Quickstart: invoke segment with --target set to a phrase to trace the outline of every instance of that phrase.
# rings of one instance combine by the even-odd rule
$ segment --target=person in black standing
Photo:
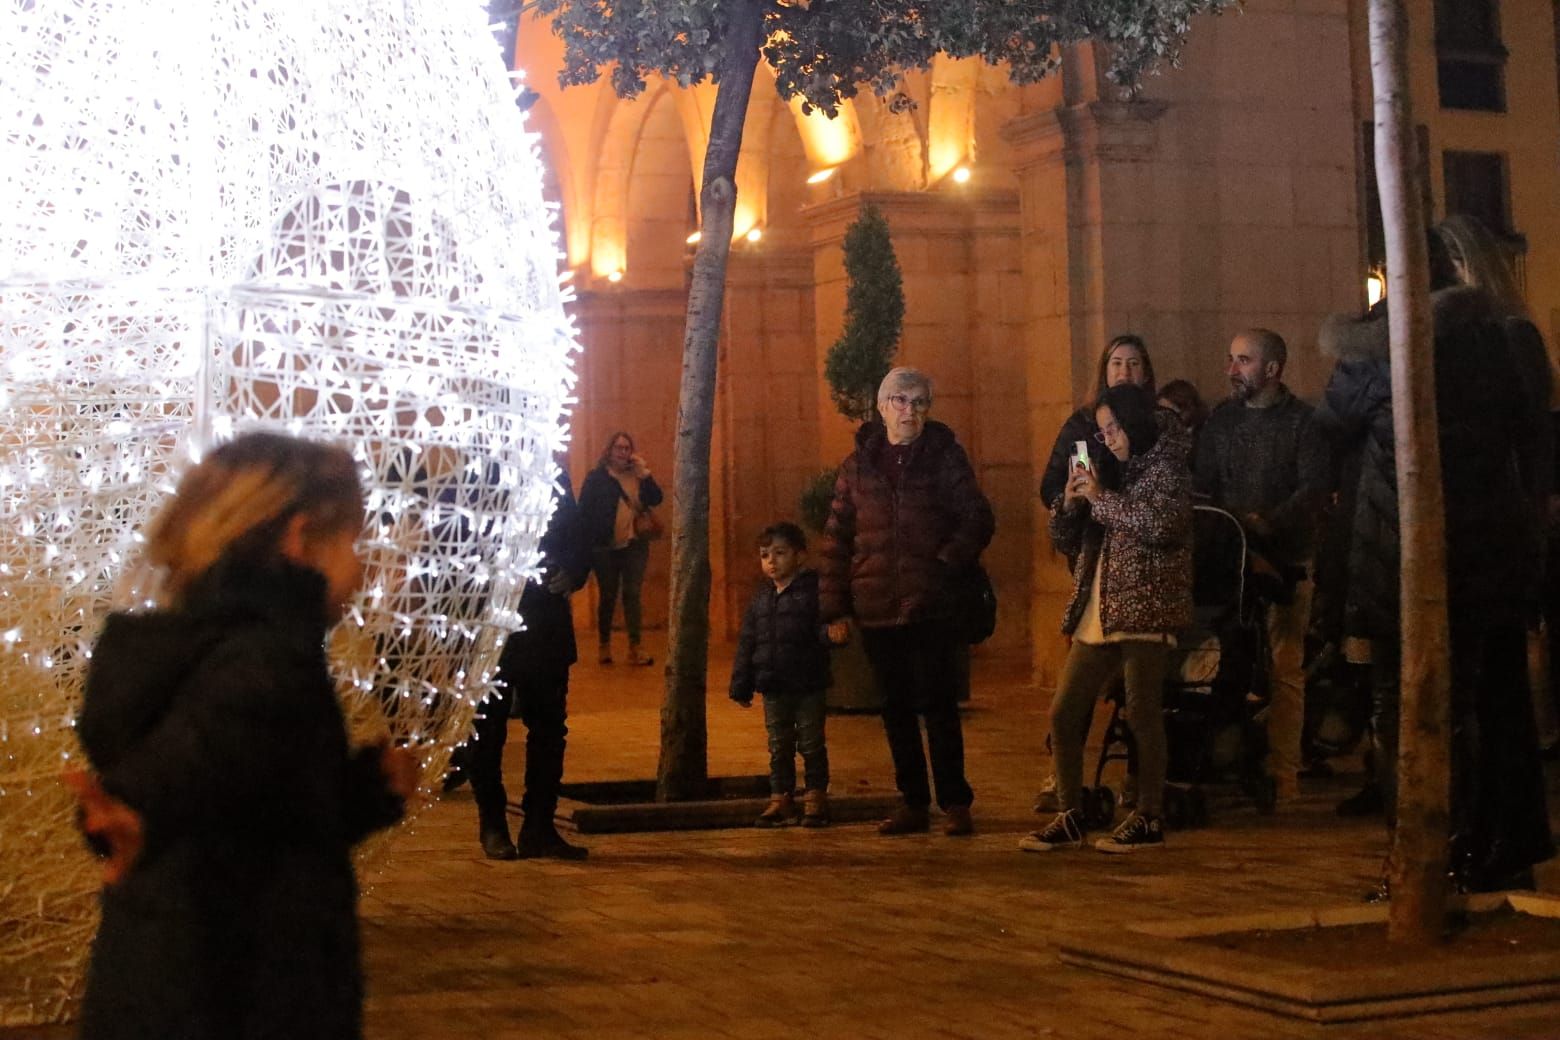
[[[499,661],[499,687],[480,707],[473,740],[465,746],[446,789],[459,782],[461,770],[470,779],[479,814],[479,837],[484,853],[491,859],[542,858],[585,859],[589,850],[564,840],[554,823],[563,772],[567,730],[567,700],[570,668],[578,658],[569,597],[585,583],[590,570],[590,555],[567,471],[559,469],[554,512],[540,543],[542,569],[540,578],[527,583],[519,607],[525,628],[508,636]],[[502,777],[502,760],[510,714],[518,716],[526,727],[525,791],[521,804],[524,819],[516,842],[511,841],[506,816],[507,796]]]

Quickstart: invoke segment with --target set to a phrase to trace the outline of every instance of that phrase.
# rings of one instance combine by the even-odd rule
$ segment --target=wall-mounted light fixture
[[[816,171],[807,178],[806,183],[810,185],[822,184],[835,176],[839,169],[836,165]]]
[[[1366,276],[1366,291],[1367,303],[1369,307],[1374,307],[1385,297],[1386,285],[1383,275],[1379,272],[1373,271]]]
[[[688,235],[685,240],[685,243],[689,245],[697,245],[702,237],[702,232],[698,230],[695,230]]]
[[[957,184],[963,185],[968,183],[972,177],[972,172],[968,165],[960,165],[953,170],[951,174],[952,180]]]
[[[763,236],[763,230],[759,227],[755,226],[746,233],[745,238],[748,243],[752,244],[756,244],[762,240]]]
[[[623,269],[615,269],[606,275],[608,282],[615,284],[620,283],[625,275]]]

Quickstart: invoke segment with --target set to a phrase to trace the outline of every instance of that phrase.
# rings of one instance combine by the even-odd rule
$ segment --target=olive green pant
[[[1098,645],[1072,642],[1050,710],[1052,745],[1059,807],[1064,811],[1080,809],[1084,747],[1096,701],[1106,682],[1119,673],[1123,676],[1126,694],[1125,710],[1138,748],[1138,811],[1152,815],[1161,814],[1167,763],[1167,752],[1163,716],[1163,686],[1172,647],[1164,642],[1131,641]]]

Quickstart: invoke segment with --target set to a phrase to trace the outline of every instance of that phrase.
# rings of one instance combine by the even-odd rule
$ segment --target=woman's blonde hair
[[[363,525],[363,490],[352,455],[339,447],[271,433],[249,433],[219,447],[184,474],[175,493],[145,531],[145,561],[160,572],[163,597],[171,607],[180,604],[190,588],[222,558],[266,559],[275,555],[285,527],[292,516],[304,515],[304,537],[313,540]]]
[[[1492,233],[1477,219],[1464,215],[1452,215],[1440,222],[1434,229],[1454,261],[1461,262],[1465,284],[1481,289],[1491,297],[1498,311],[1505,317],[1528,317],[1528,310],[1516,279],[1507,260],[1506,251]]]

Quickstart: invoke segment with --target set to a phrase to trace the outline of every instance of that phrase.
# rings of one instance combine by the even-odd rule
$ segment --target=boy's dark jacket
[[[829,653],[823,639],[819,608],[818,574],[806,569],[797,574],[783,592],[777,592],[773,583],[766,578],[758,585],[742,622],[730,689],[731,699],[741,702],[750,701],[756,691],[768,696],[800,695],[824,690],[830,683]]]
[[[378,748],[353,753],[325,657],[325,582],[315,571],[289,566],[234,568],[221,564],[187,596],[186,609],[110,617],[92,658],[77,732],[104,788],[143,816],[144,848],[126,877],[102,894],[102,924],[93,947],[83,1008],[82,1036],[102,1038],[201,1037],[354,1038],[360,1035],[361,983],[351,845],[398,818],[402,807],[381,776]]]

